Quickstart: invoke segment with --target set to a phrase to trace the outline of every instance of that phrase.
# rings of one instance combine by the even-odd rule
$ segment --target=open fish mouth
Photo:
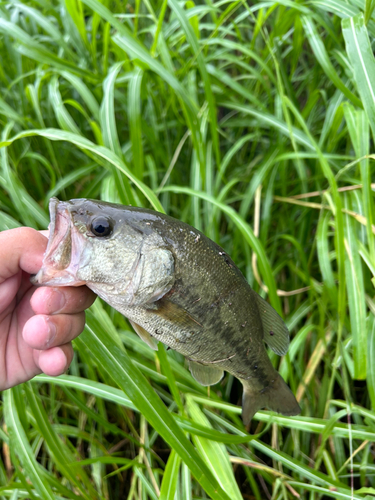
[[[50,217],[49,234],[49,238],[46,251],[43,260],[42,267],[36,275],[31,278],[31,282],[36,285],[59,286],[79,286],[86,283],[79,280],[76,277],[84,244],[84,239],[73,223],[70,210],[71,204],[68,202],[62,202],[55,198],[51,198],[49,205]]]

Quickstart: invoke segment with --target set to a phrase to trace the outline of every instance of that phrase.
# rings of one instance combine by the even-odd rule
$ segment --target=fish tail
[[[288,386],[279,374],[275,371],[275,377],[268,386],[261,390],[255,389],[247,382],[243,380],[243,392],[242,417],[244,424],[247,425],[258,410],[265,408],[282,414],[287,416],[298,415],[301,410],[299,405],[294,395]]]

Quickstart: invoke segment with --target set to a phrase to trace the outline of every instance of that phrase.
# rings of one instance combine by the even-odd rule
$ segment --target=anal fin
[[[204,386],[208,386],[213,385],[217,383],[222,379],[224,375],[224,371],[220,368],[213,366],[209,366],[189,360],[189,368],[192,375],[195,380]]]
[[[130,320],[129,320],[135,331],[138,335],[150,348],[154,350],[158,350],[158,346],[157,345],[158,341],[155,340],[144,328]]]

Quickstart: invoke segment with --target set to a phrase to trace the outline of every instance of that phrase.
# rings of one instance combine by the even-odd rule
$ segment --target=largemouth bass
[[[191,373],[197,381],[206,386],[218,383],[226,370],[243,383],[243,420],[246,425],[260,408],[266,408],[289,416],[300,414],[300,408],[292,392],[270,362],[264,343],[279,355],[286,354],[289,344],[289,331],[276,311],[251,288],[237,267],[224,250],[196,229],[174,218],[151,210],[77,198],[63,203],[53,197],[50,201],[50,235],[42,267],[32,281],[37,284],[51,286],[77,286],[85,284],[105,301],[129,319],[138,335],[153,349],[157,349],[158,340],[182,354],[188,359]]]

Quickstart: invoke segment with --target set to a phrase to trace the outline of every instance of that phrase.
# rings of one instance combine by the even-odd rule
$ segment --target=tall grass
[[[231,255],[253,287],[284,316],[293,337],[288,354],[282,359],[270,353],[271,359],[296,394],[302,408],[301,416],[291,418],[260,411],[246,430],[240,419],[241,385],[230,375],[209,391],[193,381],[181,355],[162,349],[154,353],[135,335],[123,317],[98,300],[87,315],[87,328],[75,343],[77,353],[68,374],[55,379],[43,375],[3,393],[0,407],[2,452],[0,459],[0,498],[172,500],[212,499],[370,499],[375,493],[374,443],[375,439],[375,219],[374,206],[375,62],[372,50],[375,35],[374,0],[312,0],[308,2],[170,1],[14,0],[0,3],[0,230],[26,225],[42,229],[48,225],[47,207],[50,196],[96,198],[162,210],[201,229]]]

